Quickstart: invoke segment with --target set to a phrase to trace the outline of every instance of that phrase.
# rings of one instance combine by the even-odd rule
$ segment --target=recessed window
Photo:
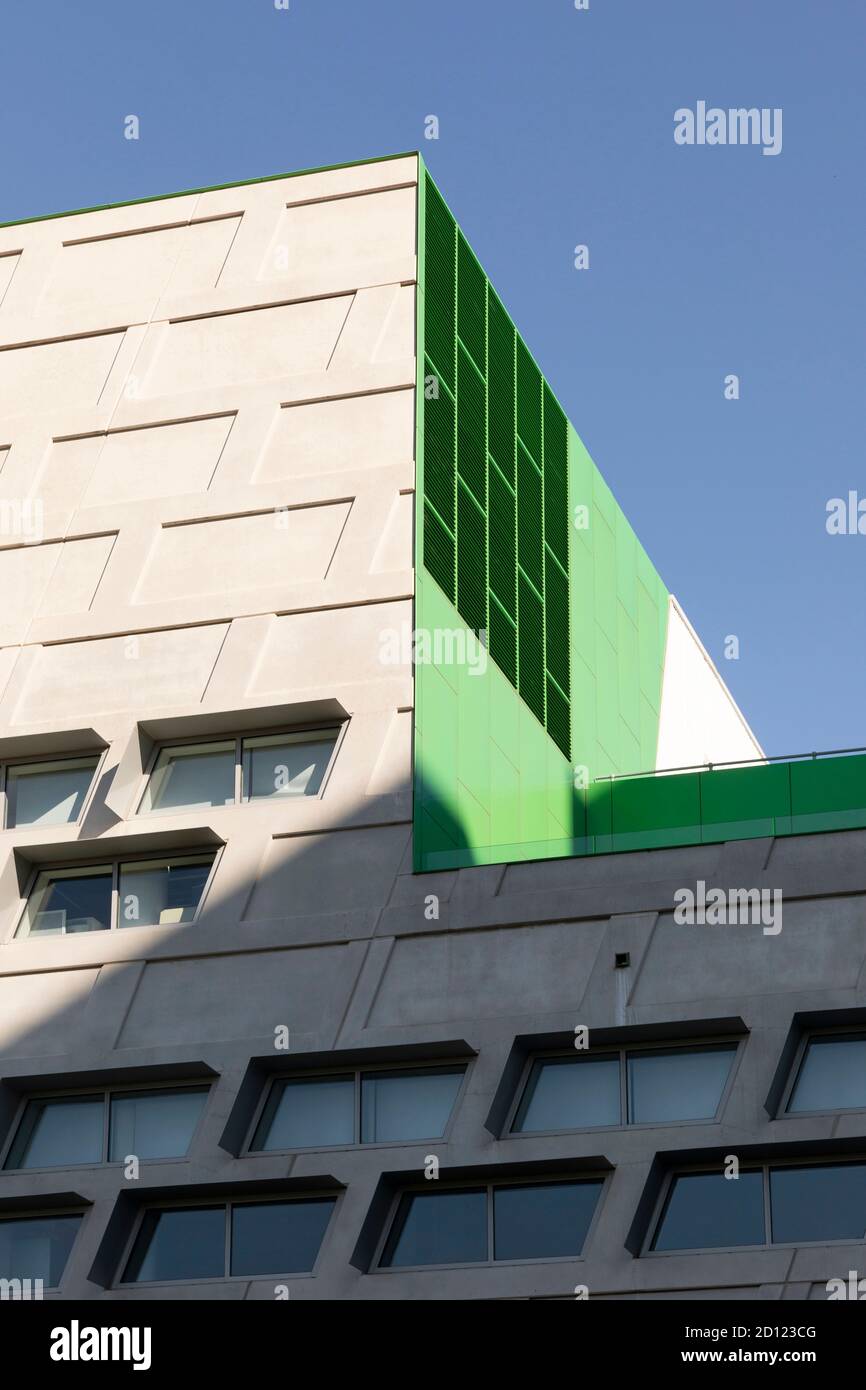
[[[0,1279],[42,1280],[45,1288],[57,1288],[60,1283],[83,1216],[80,1212],[0,1220]]]
[[[847,1109],[866,1109],[866,1035],[830,1035],[810,1037],[806,1044],[787,1107],[789,1113],[816,1112]]]
[[[713,1119],[717,1113],[737,1049],[734,1043],[692,1047],[624,1050],[607,1054],[537,1058],[532,1062],[512,1127],[513,1132],[523,1133],[630,1124],[661,1123]]]
[[[55,1097],[32,1098],[27,1103],[4,1165],[5,1169],[26,1169],[120,1162],[133,1155],[142,1160],[183,1157],[187,1153],[206,1100],[209,1088],[196,1086]]]
[[[250,1147],[254,1150],[281,1150],[297,1148],[434,1139],[444,1135],[465,1071],[464,1065],[437,1068],[418,1068],[336,1074],[317,1077],[282,1078],[272,1083]]]
[[[692,1173],[678,1175],[673,1179],[652,1248],[658,1251],[713,1248],[765,1244],[763,1174],[758,1170],[741,1172],[737,1178],[727,1178],[721,1173]]]
[[[336,1200],[332,1197],[263,1202],[233,1203],[208,1206],[151,1209],[145,1212],[121,1281],[136,1283],[307,1273],[313,1270]]]
[[[572,1258],[581,1255],[603,1185],[603,1179],[582,1179],[573,1181],[497,1184],[454,1190],[403,1192],[379,1262],[382,1268],[410,1267],[543,1259]]]
[[[268,798],[287,798],[318,795],[335,746],[338,730],[332,729],[290,732],[272,735],[236,738],[163,748],[159,753],[149,778],[139,810],[141,814],[197,810]]]
[[[681,1173],[672,1177],[650,1247],[654,1251],[682,1251],[770,1245],[862,1241],[866,1232],[866,1162],[839,1162],[819,1164],[764,1165],[727,1179],[720,1171]]]
[[[225,742],[205,743],[161,750],[149,779],[140,811],[144,813],[208,808],[235,804],[235,740]]]
[[[215,853],[136,861],[118,864],[44,870],[39,873],[27,902],[17,936],[70,934],[142,925],[163,925],[188,923],[194,920],[215,859]]]
[[[82,758],[8,765],[5,770],[5,828],[73,823],[79,818],[99,760],[95,755]]]
[[[866,1235],[866,1163],[773,1168],[770,1172],[770,1190],[772,1238],[775,1243],[798,1243],[840,1240],[862,1241]]]

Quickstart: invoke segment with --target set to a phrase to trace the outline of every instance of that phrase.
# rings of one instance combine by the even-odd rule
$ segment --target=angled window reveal
[[[866,1109],[866,1033],[830,1033],[807,1038],[796,1070],[786,1108],[790,1114],[843,1110]]]
[[[7,765],[3,771],[3,826],[8,829],[39,825],[56,825],[73,823],[79,819],[100,758],[94,756],[61,759],[53,761],[36,761]]]
[[[650,1241],[649,1250],[656,1253],[774,1245],[862,1241],[866,1227],[866,1161],[841,1161],[807,1164],[799,1163],[769,1164],[740,1171],[738,1178],[727,1178],[720,1170],[675,1173],[670,1179]]]
[[[255,1202],[235,1202],[194,1206],[155,1207],[145,1210],[122,1274],[122,1283],[128,1284],[308,1273],[313,1269],[336,1202],[334,1196]]]
[[[285,799],[319,795],[332,758],[339,731],[336,727],[169,745],[159,750],[139,806],[139,814],[171,813],[234,805],[261,799]]]
[[[623,1049],[609,1053],[537,1057],[531,1062],[511,1127],[515,1134],[631,1124],[660,1124],[714,1119],[720,1107],[737,1049],[735,1041],[697,1046]]]
[[[602,1177],[544,1182],[491,1183],[464,1188],[404,1191],[400,1196],[379,1259],[379,1268],[397,1268],[575,1258],[582,1254],[603,1185]]]
[[[142,1160],[181,1158],[186,1155],[208,1095],[208,1086],[179,1086],[58,1096],[33,1097],[27,1101],[4,1164],[5,1169],[31,1169],[122,1162],[131,1154]]]
[[[201,854],[134,860],[81,867],[61,867],[39,871],[30,892],[16,936],[53,936],[137,926],[191,923],[196,918],[216,857],[214,851]]]
[[[0,1219],[0,1280],[41,1281],[46,1290],[60,1287],[66,1265],[83,1218],[83,1212],[70,1212]]]
[[[445,1134],[466,1069],[463,1064],[437,1067],[415,1067],[275,1079],[269,1089],[250,1144],[251,1150],[282,1150],[372,1143],[405,1142],[438,1138]]]

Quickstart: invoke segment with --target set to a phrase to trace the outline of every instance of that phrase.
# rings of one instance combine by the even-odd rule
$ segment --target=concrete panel
[[[54,444],[42,486],[52,497],[69,496],[73,506],[102,506],[205,491],[212,480],[234,420],[231,415],[117,432]]]
[[[348,945],[281,951],[150,964],[146,970],[117,1043],[122,1048],[273,1035],[273,1030],[283,1024],[291,1031],[310,1032],[327,1027],[330,1017],[341,1015],[355,976],[355,957]],[[324,1002],[322,989],[326,980],[328,999]]]
[[[335,610],[283,616],[273,623],[258,667],[248,693],[262,695],[290,688],[335,687],[361,681],[392,678],[409,672],[408,662],[389,664],[382,658],[388,653],[385,644],[388,634],[399,634],[408,622],[411,631],[412,602],[392,602],[359,607],[349,610]]]
[[[259,278],[268,280],[326,273],[336,281],[362,273],[367,265],[413,255],[415,247],[415,187],[383,191],[288,207],[283,212],[273,240],[263,261]]]
[[[3,597],[0,612],[0,645],[23,642],[32,618],[87,612],[98,587],[114,542],[113,535],[55,544],[23,546],[0,551],[0,593]]]
[[[123,333],[107,333],[90,337],[67,339],[34,346],[6,348],[0,352],[0,408],[4,415],[44,412],[55,413],[66,408],[92,407],[96,405],[122,341]]]
[[[30,671],[15,711],[14,724],[64,721],[77,714],[129,710],[136,712],[200,699],[212,671],[226,632],[226,624],[212,624],[205,627],[169,630],[42,647]]]
[[[387,900],[399,869],[408,834],[407,827],[399,826],[342,831],[336,840],[332,834],[295,836],[274,840],[267,851],[244,917],[251,921],[309,914],[370,909],[377,910]]]
[[[541,927],[403,939],[394,946],[371,1016],[370,1025],[391,1027],[413,1023],[452,1022],[514,1014],[516,1025],[520,1016],[575,1010],[575,1021],[605,928],[605,923],[565,924]]]
[[[412,459],[414,447],[414,391],[404,390],[292,406],[281,410],[256,474],[256,481],[261,482],[301,476],[404,463]]]
[[[201,389],[202,385],[215,388],[326,370],[353,299],[347,294],[327,299],[171,323],[143,384],[141,394],[146,397]]]
[[[9,1058],[66,1053],[80,1023],[80,1015],[98,975],[97,969],[5,977],[0,980],[0,1053]]]
[[[20,253],[4,253],[0,258],[0,305],[2,305],[4,297],[10,285],[20,260]]]
[[[260,514],[162,528],[137,590],[135,602],[144,603],[194,595],[234,593],[269,586],[323,579],[334,556],[351,504],[346,502],[307,508],[284,509]]]
[[[214,287],[238,226],[239,218],[228,218],[181,226],[147,229],[67,244],[59,252],[37,308],[37,314],[55,313],[59,307],[65,312],[90,311],[95,298],[108,323],[113,310],[134,301],[155,303],[183,258],[174,281],[176,288],[189,291]]]

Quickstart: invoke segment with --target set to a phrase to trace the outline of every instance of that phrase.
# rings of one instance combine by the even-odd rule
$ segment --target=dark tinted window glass
[[[82,1218],[80,1214],[71,1214],[0,1221],[0,1279],[42,1279],[45,1287],[55,1287],[59,1285]]]
[[[387,1267],[483,1262],[487,1260],[487,1197],[485,1189],[455,1192],[404,1194],[401,1198],[395,1222],[386,1244],[381,1264]]]
[[[715,1047],[641,1052],[628,1054],[629,1123],[658,1123],[712,1118],[717,1111],[736,1049],[731,1045]]]
[[[124,1282],[147,1282],[167,1280],[189,1280],[224,1276],[225,1270],[225,1237],[226,1217],[225,1206],[210,1208],[154,1210],[146,1212],[124,1276]]]
[[[287,1080],[276,1083],[272,1088],[252,1143],[252,1149],[274,1150],[347,1144],[354,1143],[354,1110],[355,1082],[353,1076],[334,1076],[308,1080]]]
[[[772,1239],[778,1243],[843,1240],[862,1241],[866,1235],[866,1164],[847,1164],[818,1167],[772,1169],[770,1175]]]
[[[697,1249],[763,1244],[765,1239],[763,1205],[763,1176],[761,1172],[741,1172],[737,1179],[726,1179],[722,1174],[710,1173],[685,1174],[675,1178],[652,1248],[656,1250]]]
[[[540,1184],[497,1188],[494,1192],[494,1258],[498,1260],[513,1260],[580,1255],[602,1186],[600,1180],[570,1183]]]
[[[100,1095],[39,1100],[31,1100],[28,1104],[5,1164],[5,1168],[34,1168],[92,1163],[101,1163],[103,1155],[104,1097]]]
[[[808,1044],[788,1107],[791,1113],[837,1109],[866,1109],[866,1037],[825,1037],[812,1039]]]
[[[241,1204],[232,1209],[232,1240],[231,1271],[232,1275],[258,1275],[312,1271],[335,1203],[334,1198],[275,1203]]]
[[[533,1065],[513,1128],[520,1132],[554,1130],[603,1125],[617,1125],[621,1124],[620,1065],[618,1057],[580,1059],[564,1058],[539,1059]]]
[[[122,1162],[128,1155],[136,1155],[140,1160],[185,1156],[207,1097],[207,1088],[183,1088],[174,1090],[154,1091],[111,1095],[109,1159],[113,1162]]]
[[[435,1070],[416,1070],[372,1073],[362,1077],[362,1143],[441,1137],[448,1122],[464,1071],[463,1066]]]

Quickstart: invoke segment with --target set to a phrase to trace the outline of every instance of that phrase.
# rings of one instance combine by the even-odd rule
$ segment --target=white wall
[[[671,595],[662,692],[656,769],[661,770],[704,764],[763,758],[763,751],[695,632],[675,598]]]

